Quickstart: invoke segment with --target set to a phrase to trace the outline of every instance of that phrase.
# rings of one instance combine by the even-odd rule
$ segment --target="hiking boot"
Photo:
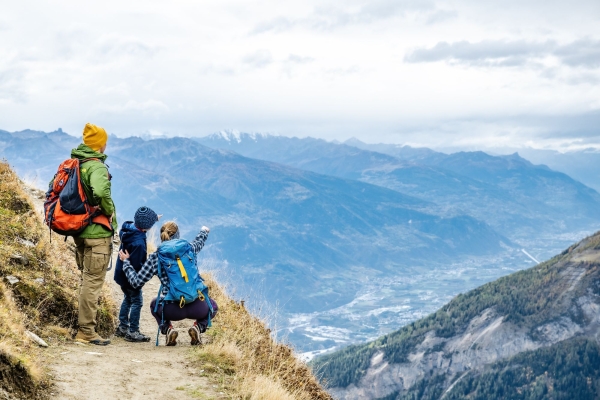
[[[125,338],[128,333],[128,329],[127,327],[119,326],[118,327],[115,332],[115,336],[123,338]]]
[[[81,343],[99,345],[104,346],[110,344],[110,340],[103,338],[95,332],[88,334],[83,332],[79,330],[74,340]]]
[[[129,331],[125,336],[125,340],[131,342],[148,342],[150,341],[150,337],[140,333],[139,331],[133,332]]]
[[[178,332],[171,326],[167,329],[166,338],[166,346],[174,346],[177,344],[176,340],[178,336]]]
[[[189,328],[188,332],[191,338],[191,345],[195,346],[196,345],[201,345],[201,331],[196,321],[193,326]]]

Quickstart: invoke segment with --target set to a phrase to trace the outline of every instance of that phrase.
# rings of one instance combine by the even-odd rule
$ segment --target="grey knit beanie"
[[[135,214],[134,219],[135,226],[139,229],[150,229],[158,220],[158,216],[153,210],[148,207],[143,206],[138,209]]]

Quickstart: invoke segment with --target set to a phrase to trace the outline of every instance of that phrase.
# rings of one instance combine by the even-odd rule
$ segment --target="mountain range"
[[[535,165],[516,154],[508,156],[494,156],[481,152],[464,152],[445,154],[425,148],[383,144],[369,145],[352,138],[343,145],[312,138],[295,138],[224,131],[197,140],[209,147],[232,150],[246,156],[280,163],[303,169],[348,179],[354,179],[384,187],[440,205],[445,215],[469,215],[487,223],[498,232],[542,259],[549,257],[557,251],[594,230],[600,220],[600,194],[563,173],[552,170],[544,165]]]
[[[348,347],[338,352],[320,357],[313,363],[336,397],[342,400],[357,399],[422,399],[597,399],[600,395],[600,347],[598,343],[600,326],[600,233],[596,233],[549,260],[532,268],[514,273],[457,296],[436,312],[370,343]]]
[[[309,138],[301,139],[262,135],[236,134],[229,132],[202,138],[163,138],[151,140],[110,137],[107,151],[119,221],[130,219],[138,206],[145,204],[179,222],[185,237],[191,237],[199,225],[211,226],[211,237],[203,253],[204,266],[219,270],[236,295],[256,309],[278,309],[278,334],[286,336],[300,350],[315,354],[347,344],[376,338],[437,309],[455,295],[531,264],[528,254],[540,258],[590,231],[598,221],[598,193],[565,175],[542,166],[535,166],[520,157],[495,157],[477,153],[447,155],[427,149],[404,149],[404,157]],[[80,140],[59,130],[49,133],[33,131],[12,132],[0,131],[0,155],[11,163],[22,178],[42,188]]]

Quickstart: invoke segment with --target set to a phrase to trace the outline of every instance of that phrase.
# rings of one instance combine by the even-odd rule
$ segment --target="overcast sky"
[[[343,140],[353,136],[368,142],[388,142],[441,147],[475,148],[532,146],[565,149],[600,145],[600,0],[556,0],[450,1],[385,0],[375,1],[186,1],[105,1],[101,2],[51,1],[5,1],[0,8],[0,128],[11,131],[25,129],[53,130],[58,127],[78,135],[86,121],[93,122],[118,135],[142,134],[205,135],[224,129]]]

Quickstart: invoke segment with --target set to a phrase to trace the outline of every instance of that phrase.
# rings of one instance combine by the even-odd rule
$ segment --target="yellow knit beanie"
[[[106,143],[108,139],[108,136],[105,130],[101,127],[94,125],[90,123],[87,123],[84,128],[83,133],[83,141],[85,145],[96,151],[100,150]]]

